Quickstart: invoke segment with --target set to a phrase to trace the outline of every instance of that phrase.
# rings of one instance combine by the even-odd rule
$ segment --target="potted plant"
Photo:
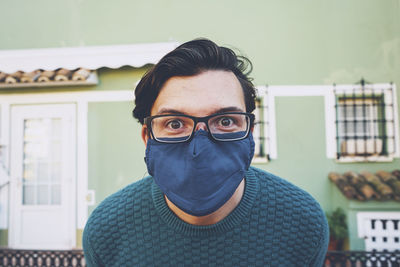
[[[338,208],[334,211],[326,214],[328,223],[329,225],[330,236],[330,240],[328,250],[343,250],[344,241],[348,236],[348,229],[346,221],[346,215],[342,208]]]

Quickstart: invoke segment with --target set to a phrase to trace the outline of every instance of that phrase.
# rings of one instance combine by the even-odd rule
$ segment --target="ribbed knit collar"
[[[259,190],[259,184],[254,172],[250,167],[245,176],[245,187],[243,196],[239,204],[227,217],[215,224],[203,226],[193,225],[185,222],[176,216],[167,205],[162,192],[153,179],[152,186],[152,195],[154,204],[157,211],[163,220],[176,231],[185,235],[195,236],[208,235],[213,235],[230,230],[236,225],[244,220],[248,220],[249,216],[248,215],[254,203],[257,194]]]

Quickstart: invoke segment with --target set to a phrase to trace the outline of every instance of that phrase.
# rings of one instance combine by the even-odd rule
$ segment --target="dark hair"
[[[237,55],[234,51],[228,48],[216,45],[214,42],[206,39],[195,39],[181,45],[166,55],[144,75],[138,84],[135,91],[135,107],[133,111],[133,116],[138,119],[142,125],[144,122],[144,118],[150,115],[151,109],[160,91],[164,84],[169,78],[177,76],[193,76],[207,70],[224,70],[233,72],[239,81],[243,89],[246,107],[246,112],[252,112],[255,108],[255,99],[256,95],[254,86],[248,76],[252,69],[252,64],[246,57]]]

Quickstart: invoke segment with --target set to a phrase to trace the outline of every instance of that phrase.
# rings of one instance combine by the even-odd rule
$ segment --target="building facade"
[[[397,220],[400,208],[396,195],[384,201],[373,199],[366,201],[346,198],[328,178],[329,173],[393,171],[400,168],[399,122],[400,46],[400,2],[396,0],[382,2],[372,1],[254,1],[247,3],[224,1],[187,2],[175,0],[171,1],[131,2],[117,1],[111,4],[77,0],[59,3],[43,1],[47,8],[28,2],[21,7],[10,0],[0,4],[5,13],[0,18],[4,26],[0,32],[0,245],[14,248],[61,249],[79,248],[84,225],[89,214],[106,196],[147,175],[144,160],[144,147],[140,135],[141,125],[132,118],[135,85],[148,68],[163,55],[180,43],[198,37],[205,37],[240,50],[252,60],[254,69],[252,75],[259,94],[255,134],[257,146],[253,165],[278,175],[311,193],[328,213],[340,206],[346,211],[349,228],[349,248],[355,250],[369,249],[360,221]],[[394,239],[400,230],[393,222],[393,246],[400,246]],[[31,11],[24,15],[17,11],[21,8]]]

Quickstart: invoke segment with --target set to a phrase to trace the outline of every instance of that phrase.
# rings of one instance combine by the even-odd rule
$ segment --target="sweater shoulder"
[[[100,223],[98,220],[104,221],[104,218],[109,218],[105,221],[112,221],[116,215],[120,215],[128,211],[132,211],[135,203],[139,203],[138,199],[145,197],[150,194],[152,178],[150,177],[146,177],[127,186],[107,197],[98,205],[92,213],[88,221],[89,226],[93,222]],[[125,212],[121,212],[122,209]]]
[[[261,169],[253,167],[250,169],[252,169],[260,184],[260,189],[262,194],[269,197],[281,201],[279,202],[291,203],[293,204],[293,208],[297,207],[301,207],[305,209],[311,208],[312,209],[317,208],[320,212],[322,210],[318,202],[307,192],[299,187],[284,179],[280,177]]]
[[[86,254],[85,244],[100,255],[110,245],[127,231],[127,227],[132,226],[134,218],[135,211],[140,210],[140,206],[144,203],[148,203],[151,198],[151,191],[152,177],[146,177],[125,187],[109,196],[100,203],[91,214],[86,224],[83,235],[83,246]]]
[[[328,226],[324,212],[320,205],[309,193],[295,185],[284,179],[260,169],[252,167],[252,169],[260,184],[260,202],[264,201],[265,205],[273,214],[275,221],[280,223],[284,226],[299,234],[299,238],[303,239],[310,246],[316,249],[325,247],[328,241]]]

